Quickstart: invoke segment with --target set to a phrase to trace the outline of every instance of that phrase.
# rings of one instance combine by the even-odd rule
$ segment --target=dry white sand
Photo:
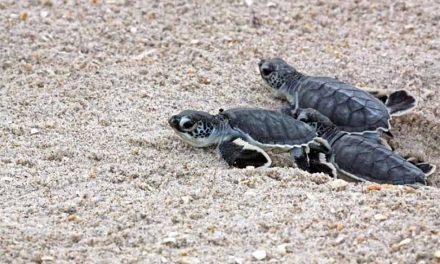
[[[287,155],[277,156],[277,167],[264,170],[241,170],[228,168],[216,155],[215,149],[195,149],[181,142],[165,122],[169,116],[187,108],[211,111],[238,106],[278,107],[283,103],[269,96],[257,72],[257,63],[261,57],[281,56],[304,73],[334,76],[357,86],[387,90],[406,89],[419,99],[419,107],[409,115],[393,120],[395,138],[393,143],[399,153],[413,155],[439,165],[440,37],[440,4],[436,1],[351,1],[255,1],[250,8],[241,1],[144,1],[122,0],[73,1],[39,0],[23,1],[1,0],[0,8],[0,262],[153,263],[245,263],[254,261],[253,253],[259,249],[264,262],[287,263],[435,263],[440,261],[440,178],[438,173],[432,176],[429,186],[414,190],[403,187],[383,187],[375,191],[366,183],[348,183],[334,182],[324,174],[311,175],[294,168]]]

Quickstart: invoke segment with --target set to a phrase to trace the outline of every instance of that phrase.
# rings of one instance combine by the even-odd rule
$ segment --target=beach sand
[[[404,88],[418,99],[418,107],[410,114],[392,119],[394,138],[391,143],[401,155],[410,154],[439,166],[440,102],[440,4],[433,1],[340,1],[255,1],[249,6],[243,1],[143,1],[121,0],[70,1],[42,0],[22,1],[2,0],[0,7],[0,263],[245,263],[257,261],[275,263],[434,263],[440,262],[440,177],[438,172],[429,179],[429,186],[416,189],[405,187],[336,181],[323,174],[309,174],[296,168],[287,154],[275,154],[275,167],[268,169],[231,169],[219,158],[214,148],[196,149],[179,140],[167,123],[168,118],[184,109],[198,109],[212,112],[238,106],[254,106],[274,109],[286,103],[273,98],[264,86],[257,70],[259,58],[281,57],[305,74],[336,77],[359,87],[390,92]]]

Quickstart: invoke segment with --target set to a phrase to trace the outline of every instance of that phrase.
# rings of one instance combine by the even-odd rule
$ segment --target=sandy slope
[[[324,174],[311,175],[295,169],[287,156],[278,156],[278,167],[265,170],[238,170],[228,168],[217,156],[214,149],[194,149],[178,140],[166,123],[167,117],[185,108],[214,111],[235,106],[256,106],[274,108],[281,104],[264,89],[255,67],[260,57],[281,56],[305,73],[333,76],[362,87],[392,90],[406,88],[419,99],[419,107],[412,114],[393,120],[395,139],[393,143],[399,152],[414,155],[439,165],[439,139],[440,63],[440,4],[428,0],[403,2],[385,1],[371,5],[366,1],[270,1],[255,1],[251,8],[240,1],[133,1],[129,0],[87,1],[23,1],[3,0],[0,6],[0,262],[79,262],[102,263],[117,262],[244,263],[253,261],[252,252],[265,249],[267,262],[316,263],[348,262],[405,263],[434,263],[440,261],[433,256],[440,248],[440,176],[436,173],[431,180],[431,186],[412,191],[402,187],[384,187],[377,191],[368,191],[368,184],[349,184],[338,187]]]

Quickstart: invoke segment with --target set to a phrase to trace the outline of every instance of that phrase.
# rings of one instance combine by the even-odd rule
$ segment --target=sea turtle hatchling
[[[182,140],[196,147],[206,147],[214,145],[218,145],[219,152],[223,159],[231,166],[242,168],[250,166],[257,167],[269,167],[271,164],[271,159],[265,151],[272,150],[279,152],[286,152],[290,151],[298,167],[305,167],[307,157],[305,153],[309,145],[317,135],[313,127],[295,119],[291,116],[277,111],[268,110],[256,108],[237,108],[224,111],[221,109],[217,115],[212,115],[206,112],[191,110],[186,110],[169,118],[168,123]]]
[[[310,109],[298,109],[293,112],[293,116],[299,120],[307,123],[316,128],[318,136],[315,141],[320,142],[321,146],[315,151],[315,146],[311,144],[311,147],[308,161],[310,161],[309,168],[303,168],[312,171],[319,171],[327,173],[336,178],[338,176],[345,179],[352,179],[360,181],[370,181],[379,183],[416,185],[421,184],[426,184],[426,177],[435,171],[435,166],[425,163],[414,164],[382,145],[373,143],[363,137],[353,135],[349,133],[341,131],[328,118],[317,111],[309,108]]]
[[[378,129],[389,133],[391,116],[395,116],[403,114],[414,108],[416,104],[416,100],[405,91],[401,90],[394,92],[387,96],[382,93],[372,91],[370,92],[360,89],[334,78],[308,76],[299,72],[283,60],[279,58],[260,60],[259,65],[260,73],[263,79],[275,96],[287,99],[293,108],[312,108],[317,110],[326,116],[343,131],[357,133],[376,132]]]

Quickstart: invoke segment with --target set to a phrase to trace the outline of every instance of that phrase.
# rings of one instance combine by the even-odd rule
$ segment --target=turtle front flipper
[[[262,149],[256,146],[251,144],[240,138],[236,138],[235,140],[222,142],[219,146],[219,150],[222,157],[230,166],[241,168],[245,168],[249,166],[258,167],[269,167],[272,162],[268,154]]]
[[[321,172],[329,175],[334,178],[337,178],[338,174],[337,175],[337,170],[335,166],[331,161],[332,157],[332,153],[330,147],[328,143],[325,139],[317,137],[314,141],[309,144],[310,149],[308,154],[307,154],[310,166],[310,172],[315,173]]]
[[[299,147],[294,147],[291,152],[292,157],[293,157],[298,168],[309,172],[313,172],[310,169],[310,165],[309,160],[307,155],[308,150],[307,147],[301,146]]]
[[[292,149],[291,153],[298,167],[303,170],[307,171],[311,173],[316,173],[320,172],[325,173],[333,177],[337,177],[337,171],[335,167],[331,162],[331,151],[328,144],[324,139],[320,138],[316,138],[311,142],[307,145],[309,146],[296,147]]]
[[[334,178],[338,178],[337,170],[333,163],[331,161],[331,155],[316,151],[311,151],[311,153],[307,156],[309,156],[311,172],[314,173],[322,172]]]

